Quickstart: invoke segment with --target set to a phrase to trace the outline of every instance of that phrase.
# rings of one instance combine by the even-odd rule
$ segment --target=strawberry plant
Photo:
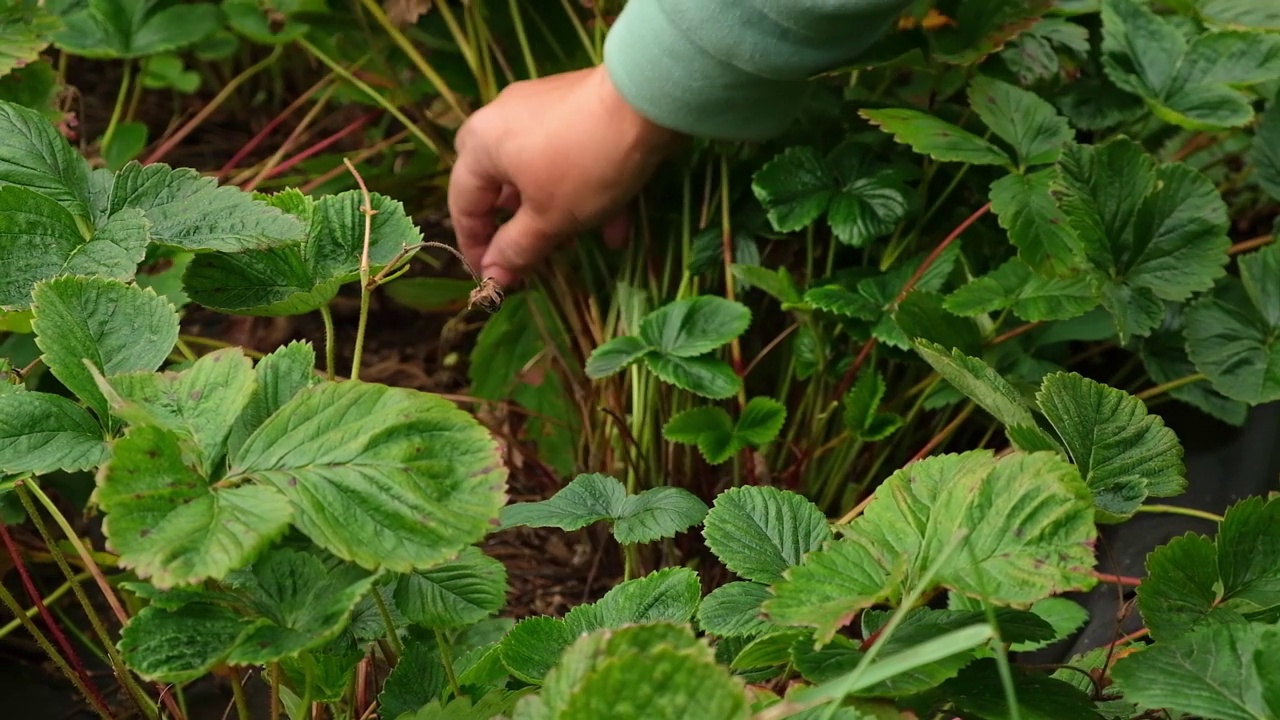
[[[508,297],[481,279],[413,273],[424,257],[455,122],[511,81],[597,61],[614,3],[484,3],[158,2],[15,2],[0,11],[0,532],[8,558],[0,597],[11,620],[0,635],[26,633],[94,716],[288,718],[982,718],[1264,718],[1280,716],[1280,500],[1265,494],[1197,508],[1196,444],[1255,421],[1257,407],[1280,400],[1280,255],[1272,232],[1280,210],[1280,21],[1267,1],[914,2],[885,39],[815,86],[815,100],[784,137],[754,145],[701,142],[663,170],[645,194],[630,246],[617,252],[583,241]],[[433,393],[376,382],[366,348],[385,334],[405,346],[379,297],[449,317],[440,330],[440,370],[464,368],[469,387]],[[324,75],[213,173],[159,162],[237,95],[247,107],[274,95],[307,63]],[[104,134],[74,145],[63,98],[68,56],[111,63]],[[260,351],[193,332],[214,322],[314,320],[314,343],[289,338]],[[1156,516],[1183,518],[1194,531],[1154,538],[1141,577],[1119,574],[1110,537]],[[204,104],[151,147],[144,98],[166,95]],[[564,547],[592,560],[583,589],[541,585]],[[338,102],[358,112],[331,136],[310,136]],[[487,543],[516,536],[536,562],[510,562]],[[292,111],[309,104],[277,149],[261,150]],[[1115,631],[1105,641],[1067,645],[1098,622]],[[324,149],[354,139],[369,144],[347,159]],[[1096,603],[1098,594],[1121,596],[1117,613]],[[442,341],[477,329],[472,348]]]

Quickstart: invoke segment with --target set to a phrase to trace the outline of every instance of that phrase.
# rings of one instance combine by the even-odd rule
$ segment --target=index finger
[[[471,148],[461,151],[449,178],[448,193],[448,205],[459,249],[472,267],[479,271],[482,259],[496,231],[495,213],[503,186],[503,180],[486,160],[483,151]]]

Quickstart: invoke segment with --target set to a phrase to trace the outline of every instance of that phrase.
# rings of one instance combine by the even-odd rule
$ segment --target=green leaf
[[[502,509],[501,520],[503,526],[557,527],[567,531],[574,531],[603,520],[611,522],[616,540],[624,544],[643,543],[674,536],[699,522],[706,513],[706,506],[689,492],[678,488],[652,488],[634,496],[627,496],[622,483],[612,477],[596,474],[579,476],[546,501],[510,505]]]
[[[645,357],[646,366],[662,381],[702,397],[715,400],[728,398],[734,396],[742,386],[742,380],[727,362],[711,356],[687,358],[668,355],[651,354]]]
[[[1083,315],[1097,306],[1098,300],[1093,287],[1087,277],[1055,278],[1035,274],[1021,259],[1011,259],[991,272],[964,285],[946,298],[945,307],[952,312],[962,316],[973,316],[1002,311],[1008,309],[1024,320],[1034,322],[1071,319]]]
[[[108,457],[102,429],[84,409],[64,397],[40,392],[0,393],[0,473],[44,475],[56,470],[71,471],[94,469]]]
[[[1272,245],[1238,258],[1240,280],[1226,279],[1214,291],[1191,306],[1186,315],[1187,354],[1198,370],[1208,376],[1214,388],[1229,398],[1254,405],[1280,399],[1280,256],[1280,245]]]
[[[1145,368],[1153,383],[1160,385],[1184,378],[1199,372],[1188,356],[1186,339],[1182,327],[1165,327],[1145,338],[1139,350]],[[1228,398],[1222,394],[1209,382],[1196,382],[1174,387],[1168,394],[1228,424],[1239,427],[1245,423],[1248,412],[1248,404]]]
[[[1017,698],[1019,715],[1012,715],[1000,671],[994,659],[983,659],[962,670],[958,676],[944,684],[941,691],[946,697],[954,698],[956,707],[970,716],[992,720],[1012,720],[1016,717],[1040,720],[1102,720],[1091,695],[1064,681],[1015,667],[1011,675],[1014,694]]]
[[[1186,12],[1194,15],[1207,24],[1226,28],[1280,31],[1280,9],[1265,0],[1173,0],[1168,4],[1181,12]]]
[[[513,676],[527,683],[538,685],[555,665],[560,656],[575,640],[577,633],[561,620],[549,617],[533,617],[519,621],[502,640],[499,647],[500,657]]]
[[[1227,208],[1210,179],[1182,163],[1156,166],[1150,156],[1135,142],[1123,138],[1098,146],[1070,146],[1064,154],[1057,183],[1061,207],[1094,276],[1103,284],[1103,303],[1116,319],[1122,339],[1151,332],[1164,314],[1159,300],[1183,302],[1195,293],[1210,289],[1224,273],[1229,245]]]
[[[910,293],[900,302],[892,315],[892,320],[905,335],[915,340],[926,340],[948,349],[955,349],[967,353],[979,352],[983,343],[977,326],[973,321],[956,316],[945,308],[943,298],[935,293],[916,290]]]
[[[1072,600],[1061,597],[1052,597],[1036,602],[1031,608],[1031,612],[1049,625],[1053,631],[1051,636],[1020,640],[1012,643],[1010,650],[1014,652],[1029,652],[1046,647],[1069,638],[1089,620],[1089,612],[1083,606]],[[1010,641],[1009,637],[1005,635],[1002,628],[1003,640]]]
[[[1107,0],[1102,7],[1103,29],[1102,58],[1108,77],[1120,87],[1143,98],[1159,119],[1192,130],[1217,130],[1244,126],[1254,117],[1250,99],[1240,88],[1280,78],[1280,39],[1272,35],[1237,31],[1208,32],[1188,38],[1173,23],[1133,0]]]
[[[253,433],[232,459],[228,476],[251,479],[275,488],[287,498],[294,511],[294,525],[322,548],[359,566],[403,572],[429,568],[480,540],[496,520],[502,501],[506,473],[491,435],[472,417],[442,398],[413,390],[352,382],[322,384],[300,391]]]
[[[389,298],[402,305],[425,312],[459,312],[465,309],[470,293],[475,287],[475,283],[468,279],[437,277],[408,277],[389,282],[381,286]]]
[[[916,152],[944,162],[958,162],[973,165],[991,165],[1010,166],[1010,161],[1007,155],[997,147],[977,136],[949,123],[919,111],[907,109],[863,109],[859,114],[870,122],[893,136],[896,142],[908,145]]]
[[[1154,551],[1147,559],[1148,577],[1138,591],[1138,603],[1145,622],[1157,640],[1164,642],[1207,624],[1239,623],[1254,617],[1272,617],[1280,606],[1280,502],[1254,497],[1243,501],[1229,509],[1220,527],[1216,544],[1199,535],[1185,535]]]
[[[590,612],[580,613],[576,607],[564,620],[579,634],[602,628],[618,628],[628,625],[668,622],[681,624],[689,622],[695,613],[701,598],[701,585],[696,573],[685,567],[669,567],[643,577],[620,583],[592,606],[578,606],[590,608]]]
[[[661,355],[678,358],[695,358],[717,349],[741,335],[750,324],[751,312],[745,305],[716,296],[702,296],[671,302],[646,316],[640,323],[640,339]]]
[[[249,629],[241,616],[224,606],[206,602],[183,604],[175,609],[165,609],[155,605],[144,608],[123,628],[118,646],[130,669],[145,678],[172,683],[191,681],[203,676],[213,669]]]
[[[856,436],[863,434],[875,418],[886,389],[884,380],[880,373],[874,370],[860,372],[856,381],[843,400],[843,420],[846,428]]]
[[[314,349],[309,343],[294,341],[260,359],[255,369],[256,382],[249,401],[235,421],[227,441],[227,455],[235,455],[247,438],[272,415],[281,408],[300,391],[318,383],[320,379],[314,371],[316,361]]]
[[[60,29],[61,23],[40,4],[32,2],[15,2],[0,10],[0,76],[5,76],[12,71],[36,60],[49,43],[53,33]]]
[[[215,350],[202,357],[181,373],[164,373],[142,372],[117,375],[109,379],[99,379],[99,387],[107,397],[113,414],[133,424],[150,425],[173,433],[184,441],[183,445],[199,474],[212,478],[218,461],[223,459],[227,439],[234,423],[244,410],[255,390],[255,380],[251,362],[240,347]]]
[[[1056,593],[1092,587],[1093,545],[1096,538],[1091,498],[1077,471],[1054,453],[1013,454],[997,459],[989,451],[977,451],[956,455],[934,456],[909,465],[883,482],[865,511],[848,526],[843,537],[787,572],[784,580],[774,586],[775,597],[764,605],[768,617],[778,623],[818,627],[820,639],[828,639],[857,612],[885,598],[893,604],[909,591],[941,586],[1000,605],[1027,605]],[[930,587],[918,588],[924,573],[948,552],[950,560],[939,567]]]
[[[445,701],[441,699],[419,707],[416,712],[406,715],[394,715],[387,711],[387,717],[399,720],[490,720],[496,717],[510,717],[512,708],[521,696],[502,690],[493,690],[476,700],[466,696]],[[380,707],[384,706],[380,698]]]
[[[734,264],[731,268],[731,272],[738,281],[749,287],[758,288],[781,303],[798,303],[801,299],[794,281],[786,267],[771,269],[756,265]]]
[[[907,193],[893,170],[883,170],[846,182],[833,197],[828,212],[828,223],[837,239],[847,245],[855,247],[864,247],[872,241],[890,234],[907,215],[910,207]]]
[[[324,13],[328,9],[324,0],[288,0],[272,2],[264,6],[252,0],[224,0],[222,7],[231,28],[258,44],[276,45],[289,43],[304,36],[312,27],[299,19],[299,15],[305,16],[309,13]],[[387,720],[394,720],[395,716],[391,714]]]
[[[146,0],[89,0],[62,18],[66,27],[54,36],[58,46],[69,53],[95,59],[139,58],[192,45],[222,27],[222,16],[216,5],[205,3],[179,4],[175,5],[150,2]]]
[[[730,638],[755,636],[776,627],[760,617],[762,604],[771,596],[767,586],[758,583],[738,581],[721,586],[706,596],[700,604],[697,615],[699,626],[706,632],[719,637]]]
[[[788,148],[763,166],[753,177],[752,188],[755,195],[768,212],[768,218],[774,229],[780,232],[793,232],[803,229],[814,222],[826,212],[836,191],[837,179],[817,151],[808,145]]]
[[[778,582],[787,568],[798,564],[805,554],[821,547],[832,536],[825,517],[814,504],[797,494],[768,487],[739,487],[724,492],[717,496],[712,508],[704,520],[704,537],[709,548],[731,571],[746,579],[765,584]]]
[[[1062,440],[1094,497],[1101,518],[1114,522],[1129,518],[1138,509],[1123,501],[1129,487],[1135,497],[1171,497],[1185,492],[1186,484],[1182,447],[1176,435],[1159,416],[1150,415],[1142,401],[1122,391],[1071,373],[1054,373],[1045,378],[1037,398],[1039,406]]]
[[[972,65],[1004,47],[1007,42],[1035,24],[1039,18],[1054,6],[1049,0],[991,0],[987,2],[973,3],[960,0],[942,0],[936,7],[945,17],[952,18],[954,22],[931,33],[933,49],[943,61],[960,65]]]
[[[1280,714],[1273,692],[1265,693],[1262,679],[1265,675],[1274,683],[1274,668],[1280,665],[1280,629],[1269,625],[1250,624],[1205,627],[1117,660],[1112,672],[1115,683],[1126,699],[1143,707],[1223,720],[1258,720]]]
[[[67,276],[40,283],[33,291],[33,325],[45,363],[56,377],[103,418],[107,415],[107,403],[85,362],[89,363],[107,377],[130,372],[156,370],[170,354],[178,338],[178,317],[169,302],[152,291],[101,278]]]
[[[1018,248],[1019,258],[1027,265],[1045,275],[1065,275],[1078,268],[1079,255],[1074,236],[1063,213],[1059,208],[1050,192],[1055,170],[1051,168],[1027,174],[1009,174],[993,182],[990,189],[991,207],[1001,227],[1007,231],[1010,241]]]
[[[467,626],[483,620],[502,608],[505,603],[507,587],[507,573],[502,563],[485,555],[476,548],[467,548],[459,557],[428,570],[423,570],[399,577],[394,594],[396,607],[411,622],[428,628],[449,628]]]
[[[1052,163],[1057,160],[1064,145],[1074,137],[1067,118],[1062,117],[1052,105],[1035,94],[1004,82],[983,76],[977,76],[970,85],[968,95],[972,109],[992,131],[1014,149],[1021,167]]]
[[[283,247],[198,255],[184,278],[193,300],[219,311],[256,315],[285,315],[309,312],[325,304],[335,296],[339,286],[358,279],[363,251],[364,221],[360,208],[363,202],[358,192],[351,191],[333,196],[325,196],[299,215],[310,223],[305,242]],[[370,269],[374,274],[421,242],[421,234],[410,220],[399,202],[374,193],[371,198],[375,213],[371,224]],[[277,206],[291,208],[296,199],[287,194],[270,198]],[[267,211],[276,212],[272,207],[263,205]]]
[[[405,641],[405,651],[387,677],[382,689],[378,696],[379,714],[388,718],[399,718],[416,711],[440,696],[446,688],[447,680],[445,669],[441,660],[440,648],[431,634],[411,632]]]
[[[1280,200],[1280,103],[1273,102],[1259,123],[1247,158],[1254,171],[1254,175],[1258,183],[1273,199]]]
[[[89,164],[62,136],[52,124],[37,111],[0,100],[0,185],[16,185],[49,197],[77,216],[86,217],[89,211]]]
[[[736,424],[730,418],[727,412],[717,407],[699,407],[682,412],[670,419],[664,426],[664,437],[674,442],[697,445],[704,458],[713,465],[725,462],[746,447],[760,447],[775,439],[785,422],[786,408],[776,401],[767,397],[756,397],[751,400],[743,410]]]
[[[225,576],[228,572],[248,564],[287,529],[292,511],[279,492],[260,486],[219,487],[186,465],[178,435],[154,426],[136,426],[113,444],[113,453],[100,478],[94,499],[105,513],[104,530],[111,548],[120,555],[120,564],[162,588]]]
[[[825,312],[843,317],[870,321],[878,319],[883,313],[883,307],[865,295],[851,291],[839,285],[828,285],[808,289],[803,296],[803,302]]]
[[[260,665],[279,660],[322,645],[335,637],[346,625],[356,604],[372,587],[377,575],[346,563],[326,562],[313,553],[281,548],[269,552],[251,567],[237,572],[227,578],[227,583],[242,594],[255,615],[260,617],[229,653],[225,661],[233,665]]]
[[[42,59],[22,66],[6,74],[0,74],[0,102],[9,102],[38,111],[51,121],[56,122],[60,119],[60,113],[55,107],[55,101],[61,86],[58,81],[57,73],[50,60]]]
[[[642,340],[633,336],[620,336],[607,341],[594,350],[586,363],[585,370],[587,376],[594,380],[602,379],[618,373],[643,357],[651,349]]]
[[[76,217],[53,199],[21,187],[0,185],[0,262],[7,270],[5,280],[0,286],[0,306],[9,309],[25,309],[30,305],[32,288],[36,283],[64,275],[85,275],[127,280],[132,278],[148,244],[147,225],[141,214],[135,211],[122,213],[112,217],[101,230],[82,229]]]
[[[759,447],[773,441],[782,429],[786,418],[786,407],[778,401],[768,397],[760,396],[751,399],[741,413],[735,428],[735,434],[744,442],[754,447]]]
[[[109,169],[115,171],[121,168],[141,154],[146,147],[148,141],[149,129],[147,125],[140,122],[133,121],[120,123],[111,137],[110,142],[103,147],[103,159]]]

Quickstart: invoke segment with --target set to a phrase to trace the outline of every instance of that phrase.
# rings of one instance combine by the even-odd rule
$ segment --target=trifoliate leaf
[[[1078,268],[1079,263],[1077,246],[1065,216],[1049,192],[1056,172],[1051,168],[1027,174],[1009,174],[993,182],[990,189],[991,207],[1001,227],[1007,231],[1010,240],[1018,249],[1020,259],[1030,267],[1047,275],[1062,275]]]
[[[650,349],[642,340],[633,336],[621,336],[612,339],[599,346],[593,351],[586,364],[585,371],[588,377],[596,380],[606,378],[623,370],[644,356]]]
[[[1054,373],[1045,378],[1037,398],[1039,406],[1058,434],[1091,491],[1101,518],[1114,523],[1130,517],[1137,509],[1122,499],[1127,496],[1171,497],[1182,493],[1186,487],[1182,447],[1176,435],[1159,416],[1150,415],[1142,401],[1122,391],[1071,373]]]
[[[202,357],[181,373],[164,373],[142,372],[117,375],[109,379],[99,378],[100,388],[108,398],[112,413],[132,424],[151,425],[173,433],[183,440],[198,473],[212,478],[217,463],[223,458],[227,439],[233,424],[243,411],[255,389],[254,373],[249,359],[240,348],[229,348],[216,351]]]
[[[1062,159],[1057,183],[1061,206],[1091,272],[1101,286],[1101,299],[1115,319],[1122,339],[1151,332],[1163,317],[1163,306],[1159,301],[1183,302],[1195,293],[1209,289],[1224,272],[1229,245],[1227,208],[1210,179],[1182,163],[1156,166],[1150,156],[1132,140],[1118,139],[1099,146],[1069,146]]]
[[[549,617],[534,617],[519,621],[502,640],[499,647],[500,657],[513,676],[527,683],[537,685],[556,664],[564,650],[573,643],[577,635],[563,620]]]
[[[634,496],[628,496],[622,483],[614,478],[598,474],[580,475],[546,501],[510,505],[502,509],[501,520],[503,526],[557,527],[567,531],[577,530],[600,521],[610,521],[616,539],[623,544],[642,543],[675,536],[700,521],[706,512],[706,506],[689,492],[678,488],[652,488]]]
[[[1138,603],[1145,622],[1157,640],[1164,642],[1204,625],[1239,623],[1255,617],[1272,617],[1280,607],[1280,507],[1280,501],[1267,501],[1256,497],[1247,499],[1229,509],[1220,527],[1216,543],[1197,535],[1188,535],[1175,539],[1152,553],[1147,560],[1148,576],[1138,591]]]
[[[1064,63],[1060,53],[1082,60],[1087,57],[1090,47],[1088,30],[1082,26],[1060,18],[1043,18],[1011,42],[999,55],[1005,64],[1016,76],[1020,84],[1031,85],[1063,75]]]
[[[39,3],[19,1],[0,10],[0,76],[5,76],[15,69],[34,61],[49,44],[52,34],[62,27],[60,21]]]
[[[82,407],[61,396],[39,392],[23,392],[7,393],[0,391],[0,473],[13,474],[27,473],[42,475],[56,470],[73,471],[94,469],[106,459],[107,451],[102,429]]]
[[[775,597],[764,605],[767,616],[778,623],[818,627],[819,639],[828,639],[857,612],[885,598],[894,603],[910,590],[940,586],[1002,605],[1027,605],[1051,595],[1092,586],[1093,546],[1096,536],[1091,498],[1076,469],[1053,453],[1013,454],[998,459],[989,451],[930,457],[906,466],[883,483],[864,512],[847,527],[843,537],[786,573],[786,579],[774,586]],[[917,588],[925,572],[947,553],[949,560],[938,567],[929,587]]]
[[[217,6],[211,3],[159,4],[145,0],[91,0],[63,17],[65,27],[54,36],[60,48],[72,54],[95,59],[139,58],[192,45],[222,27],[222,16]]]
[[[721,586],[706,596],[700,604],[697,615],[699,626],[706,632],[716,636],[729,638],[754,636],[775,627],[760,617],[762,603],[771,596],[767,586],[758,583],[739,581]]]
[[[991,272],[966,284],[947,297],[945,303],[947,309],[963,317],[1002,311],[1008,309],[1025,321],[1035,322],[1069,319],[1083,315],[1098,305],[1097,296],[1088,278],[1081,276],[1066,278],[1047,277],[1034,273],[1026,263],[1019,259],[1011,259]]]
[[[328,8],[323,0],[295,0],[291,2],[274,2],[265,6],[251,0],[224,0],[222,7],[231,28],[256,43],[267,45],[287,44],[306,34],[312,27],[298,18],[309,13],[324,13]],[[389,715],[388,720],[395,720],[396,715]]]
[[[221,577],[249,563],[287,529],[292,512],[283,495],[268,487],[249,485],[221,487],[186,465],[179,437],[168,430],[146,425],[134,427],[113,445],[112,457],[102,473],[94,498],[106,515],[103,526],[110,547],[120,556],[119,563],[162,588]]]
[[[0,185],[17,185],[46,196],[61,204],[76,216],[87,217],[89,213],[89,164],[62,136],[53,125],[38,112],[9,102],[0,101]]]
[[[657,352],[665,356],[680,358],[693,358],[715,350],[736,338],[746,330],[751,320],[751,312],[745,305],[716,296],[702,296],[671,302],[646,316],[640,323],[640,339]]]
[[[671,567],[617,585],[598,601],[589,607],[594,611],[583,614],[572,612],[564,619],[579,634],[602,628],[619,628],[627,625],[666,622],[681,624],[691,621],[701,598],[701,585],[696,573],[685,567]]]
[[[354,607],[373,585],[376,575],[347,563],[327,562],[313,553],[281,548],[268,553],[250,567],[229,575],[226,582],[244,597],[254,621],[251,629],[228,654],[226,662],[235,665],[266,664],[322,645],[337,635],[347,623]]]
[[[1280,630],[1273,625],[1249,624],[1203,627],[1117,660],[1111,675],[1125,699],[1146,708],[1167,710],[1173,713],[1225,720],[1256,720],[1280,715],[1274,692],[1274,668],[1280,666]],[[1270,694],[1264,689],[1263,676],[1271,679]]]
[[[1216,130],[1244,126],[1254,117],[1250,98],[1238,88],[1280,78],[1280,39],[1272,35],[1237,31],[1209,31],[1188,39],[1175,24],[1134,0],[1108,0],[1102,4],[1103,31],[1102,58],[1108,77],[1121,88],[1143,98],[1156,116],[1165,121],[1192,130]]]
[[[493,437],[472,417],[442,398],[413,390],[352,382],[318,385],[299,392],[255,431],[231,460],[228,478],[251,479],[277,489],[293,505],[295,526],[328,552],[366,568],[385,568],[398,572],[429,568],[481,539],[496,519],[503,500],[505,473]]]
[[[1249,162],[1254,169],[1254,175],[1259,184],[1273,199],[1280,200],[1280,103],[1273,102],[1258,125],[1248,157]]]
[[[103,418],[107,416],[107,403],[85,362],[89,362],[106,377],[129,372],[156,370],[172,351],[178,337],[178,317],[169,302],[151,291],[102,278],[66,276],[38,284],[33,291],[34,329],[47,366],[58,379]]]
[[[646,366],[660,380],[702,397],[715,400],[723,399],[734,396],[742,386],[742,380],[728,363],[715,357],[680,357],[669,355],[651,354],[645,357]]]
[[[314,350],[309,343],[294,341],[260,359],[255,369],[256,381],[253,392],[247,404],[235,422],[227,441],[227,455],[234,455],[254,431],[272,415],[282,407],[298,392],[319,382],[320,378],[314,372],[316,359]]]
[[[832,536],[826,519],[817,507],[800,495],[767,487],[738,487],[717,495],[711,510],[704,520],[704,537],[709,548],[731,571],[746,579],[770,585],[781,579],[784,570],[799,563],[805,554],[821,547]]]
[[[1056,162],[1064,145],[1074,136],[1066,118],[1062,117],[1052,105],[1034,93],[1004,82],[983,76],[977,76],[970,85],[968,95],[972,109],[996,135],[1013,147],[1022,168]]]
[[[358,278],[363,250],[364,224],[361,208],[363,202],[358,191],[321,198],[312,212],[306,242],[289,246],[240,252],[203,254],[196,257],[184,279],[193,300],[213,309],[240,314],[275,316],[306,313],[326,304],[336,295],[339,286]],[[369,258],[371,272],[376,273],[419,243],[422,237],[398,202],[374,193],[371,197],[375,213],[372,221]],[[272,202],[285,202],[273,197]]]
[[[908,145],[916,152],[944,162],[958,162],[973,165],[995,165],[1010,166],[1010,160],[1006,154],[991,143],[961,128],[919,111],[907,109],[863,109],[860,115],[894,137],[895,141]]]
[[[507,573],[502,563],[487,556],[475,548],[468,548],[458,557],[433,568],[408,574],[398,578],[394,592],[395,606],[411,622],[428,628],[449,628],[466,626],[480,621],[502,608],[505,603],[507,587]]]
[[[731,272],[738,281],[750,287],[758,288],[781,303],[799,303],[801,299],[799,292],[789,271],[784,267],[771,269],[755,265],[734,264],[731,268]]]
[[[122,280],[130,280],[144,256],[148,242],[147,222],[138,211],[123,212],[111,218],[100,230],[82,226],[74,215],[53,199],[21,187],[0,185],[0,262],[6,269],[5,279],[0,284],[0,307],[14,310],[27,308],[31,301],[31,289],[36,283],[64,275],[98,276]]]
[[[715,406],[703,406],[689,409],[674,416],[663,426],[663,436],[669,441],[683,444],[696,445],[705,459],[712,464],[720,464],[734,456],[742,447],[735,442],[733,421],[725,409]]]
[[[1210,294],[1187,309],[1185,324],[1188,356],[1198,369],[1208,377],[1214,388],[1229,398],[1253,405],[1280,399],[1280,245],[1272,245],[1238,258],[1240,279],[1226,279]]]

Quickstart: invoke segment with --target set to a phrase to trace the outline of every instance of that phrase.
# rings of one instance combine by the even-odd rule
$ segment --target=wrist
[[[620,137],[630,153],[639,154],[656,159],[661,159],[682,146],[688,136],[676,130],[664,126],[652,120],[630,104],[617,88],[604,65],[592,69],[596,94],[602,104],[605,117],[617,120]]]

